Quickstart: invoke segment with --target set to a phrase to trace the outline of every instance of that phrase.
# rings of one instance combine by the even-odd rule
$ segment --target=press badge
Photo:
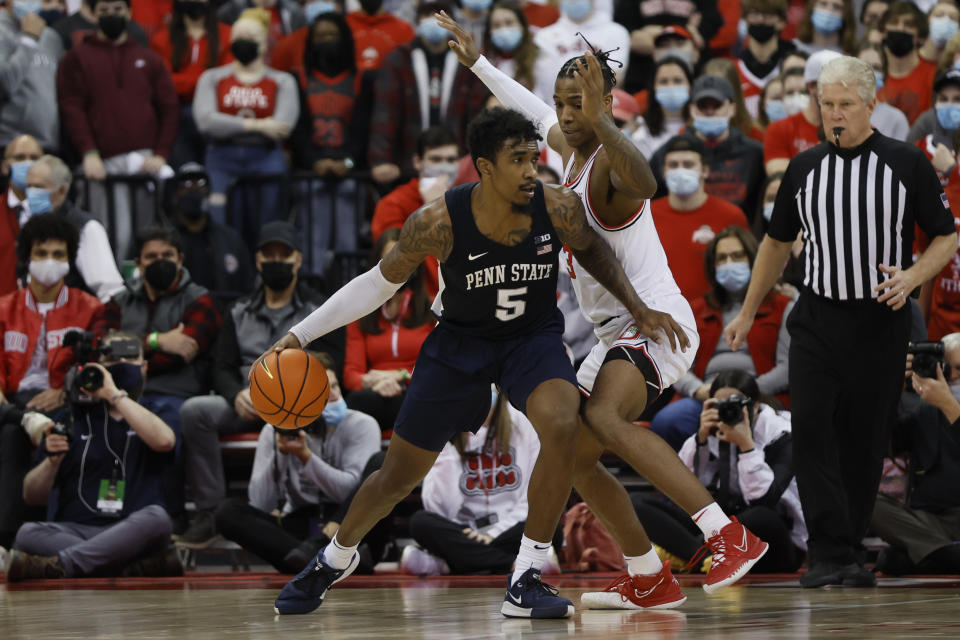
[[[100,485],[97,502],[97,508],[102,514],[119,516],[123,508],[125,489],[125,480],[102,479]]]

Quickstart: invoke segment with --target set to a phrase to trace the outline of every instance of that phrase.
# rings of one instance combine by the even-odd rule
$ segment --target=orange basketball
[[[324,366],[314,357],[300,349],[286,349],[278,353],[272,352],[253,365],[250,390],[252,404],[261,418],[266,422],[280,429],[294,429],[304,427],[315,421],[323,412],[329,393],[329,383]]]

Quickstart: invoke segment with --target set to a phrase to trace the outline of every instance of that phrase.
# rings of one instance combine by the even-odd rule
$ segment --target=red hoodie
[[[171,73],[174,86],[183,103],[192,103],[195,88],[201,74],[207,69],[227,64],[234,60],[230,48],[230,26],[220,23],[218,31],[218,57],[213,65],[209,64],[209,39],[205,34],[199,41],[189,40],[188,49],[180,65],[180,70],[172,70],[173,47],[169,27],[165,27],[155,33],[151,40],[150,46],[160,57],[167,68]]]
[[[379,68],[384,58],[392,52],[397,46],[408,43],[414,39],[415,33],[411,25],[405,21],[389,13],[370,15],[360,11],[348,13],[346,20],[352,31],[354,40],[356,62],[359,69],[367,70]]]
[[[157,54],[128,38],[120,46],[103,40],[91,33],[67,53],[60,63],[57,76],[57,87],[63,125],[73,145],[81,155],[96,149],[103,159],[141,149],[148,149],[165,158],[169,158],[177,132],[179,116],[179,101],[169,73]]]

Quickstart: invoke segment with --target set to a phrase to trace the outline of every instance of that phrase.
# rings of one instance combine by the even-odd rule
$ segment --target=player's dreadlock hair
[[[620,61],[611,59],[610,54],[619,49],[619,47],[615,49],[607,51],[603,51],[589,43],[582,33],[577,32],[587,45],[600,64],[600,68],[603,76],[604,88],[604,93],[610,93],[616,84],[616,77],[614,72],[609,63],[614,63],[622,68],[624,64]],[[566,61],[560,69],[556,78],[573,78],[579,62],[586,63],[585,56],[577,56]]]
[[[469,148],[475,167],[478,159],[482,157],[494,162],[497,154],[503,147],[507,140],[514,139],[524,142],[542,140],[542,137],[533,123],[517,111],[500,107],[484,109],[484,110],[471,121],[468,127],[467,134]]]

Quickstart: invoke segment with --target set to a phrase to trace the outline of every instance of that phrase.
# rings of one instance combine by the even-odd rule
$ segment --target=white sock
[[[653,547],[646,553],[639,556],[624,556],[627,564],[627,570],[630,576],[643,575],[647,576],[658,574],[663,568],[663,564]]]
[[[516,559],[511,581],[511,586],[527,569],[532,568],[541,569],[546,562],[552,542],[537,542],[523,535],[521,541],[519,552]]]
[[[692,517],[693,521],[701,530],[706,540],[717,534],[724,526],[731,523],[731,521],[717,503],[713,502],[697,512]]]
[[[358,545],[354,545],[349,547],[345,547],[338,543],[336,534],[324,550],[323,555],[324,561],[330,566],[336,569],[346,569],[349,565],[356,551]]]

